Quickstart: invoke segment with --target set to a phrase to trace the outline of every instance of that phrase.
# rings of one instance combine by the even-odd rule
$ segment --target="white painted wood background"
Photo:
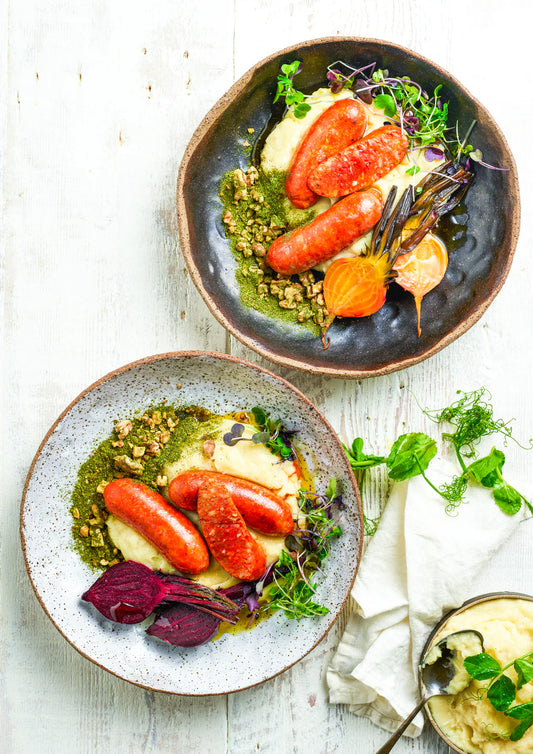
[[[346,613],[326,640],[295,668],[258,688],[223,697],[190,699],[149,692],[114,678],[78,655],[49,622],[34,596],[25,573],[18,535],[18,509],[25,475],[42,436],[61,410],[86,386],[115,367],[153,353],[192,348],[225,351],[255,361],[260,359],[233,339],[212,318],[189,279],[179,251],[174,204],[177,170],[184,148],[201,118],[237,77],[268,53],[305,39],[338,34],[376,37],[403,44],[429,57],[458,77],[491,111],[506,135],[518,162],[524,210],[521,238],[509,280],[487,314],[461,339],[429,361],[387,377],[358,382],[324,379],[273,367],[316,402],[345,440],[362,433],[379,452],[404,428],[425,428],[408,387],[425,406],[446,406],[456,388],[490,387],[498,415],[515,418],[519,437],[533,436],[532,358],[533,180],[531,69],[531,15],[529,0],[355,0],[344,2],[269,0],[154,0],[5,0],[0,4],[1,184],[3,390],[1,543],[0,750],[6,754],[248,753],[373,753],[384,741],[387,734],[327,701],[323,671],[343,629]],[[517,588],[532,592],[533,558],[530,527],[526,523],[496,558],[486,576],[488,589]],[[427,730],[419,740],[399,743],[397,752],[444,754],[446,748]],[[532,456],[509,447],[508,478],[529,480]]]

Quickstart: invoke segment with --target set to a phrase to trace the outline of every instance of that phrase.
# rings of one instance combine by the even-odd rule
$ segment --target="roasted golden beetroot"
[[[398,187],[393,187],[389,194],[380,219],[374,229],[368,252],[361,256],[337,259],[328,269],[324,281],[323,292],[329,316],[326,329],[323,335],[324,348],[328,345],[325,340],[326,331],[336,317],[360,317],[372,315],[384,305],[388,287],[394,276],[392,269],[400,249],[401,233],[407,219],[412,202],[412,187],[407,188],[395,208],[393,209]]]
[[[445,275],[448,263],[448,257],[446,248],[443,242],[435,236],[428,234],[413,250],[398,257],[394,265],[397,275],[394,281],[414,296],[417,314],[417,329],[419,338],[421,334],[421,306],[422,298],[439,284]]]

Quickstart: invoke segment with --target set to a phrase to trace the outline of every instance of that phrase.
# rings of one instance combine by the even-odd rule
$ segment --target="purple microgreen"
[[[229,432],[224,434],[223,439],[224,443],[229,446],[233,446],[241,439],[250,439],[248,438],[241,438],[244,431],[244,425],[235,423]]]
[[[504,167],[500,167],[492,165],[481,160],[476,161],[481,165],[491,170],[493,170],[507,172],[509,171],[509,168]]]
[[[470,151],[468,157],[475,162],[489,169],[503,171],[508,171],[508,168],[502,168],[495,166],[489,164],[483,161],[483,155],[480,149],[474,149]]]
[[[372,95],[367,86],[367,82],[361,78],[357,78],[354,83],[353,89],[355,94],[366,104],[372,104]]]
[[[338,93],[342,91],[345,87],[349,87],[351,84],[351,79],[345,76],[339,71],[335,69],[330,69],[332,70],[328,70],[327,77],[329,83],[329,87],[332,93]]]
[[[424,152],[425,159],[430,162],[444,159],[444,151],[437,147],[427,147]]]

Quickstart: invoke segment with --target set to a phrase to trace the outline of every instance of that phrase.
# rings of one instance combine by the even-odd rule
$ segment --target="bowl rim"
[[[512,591],[502,591],[483,594],[469,599],[463,603],[460,607],[448,611],[433,628],[424,646],[418,667],[418,685],[419,693],[422,693],[421,671],[422,667],[422,661],[430,648],[435,637],[450,618],[463,612],[472,606],[499,599],[520,599],[533,602],[533,595]],[[423,709],[425,716],[441,739],[457,754],[470,754],[463,749],[457,747],[446,735],[439,727],[434,719],[428,704],[425,704]]]
[[[179,245],[191,278],[211,313],[236,339],[265,358],[285,367],[309,373],[348,379],[359,379],[384,375],[412,366],[438,353],[466,332],[480,319],[501,289],[507,278],[518,242],[521,218],[521,208],[517,166],[513,155],[505,136],[489,111],[458,79],[437,63],[407,47],[381,39],[351,36],[331,36],[309,40],[288,46],[267,56],[247,70],[214,104],[196,128],[184,152],[179,169],[176,194]],[[192,157],[208,131],[218,123],[227,107],[245,88],[258,70],[276,58],[316,45],[328,44],[334,42],[370,43],[405,53],[432,67],[466,95],[484,115],[506,153],[509,163],[510,191],[513,202],[509,233],[510,241],[506,259],[498,279],[486,298],[481,301],[473,312],[436,343],[420,354],[396,360],[376,369],[347,369],[309,364],[301,359],[280,355],[271,348],[262,344],[252,337],[241,332],[218,306],[205,287],[194,261],[188,223],[185,196],[186,174]]]
[[[344,452],[340,438],[328,420],[312,401],[287,380],[263,367],[233,355],[215,352],[198,350],[186,350],[161,353],[136,360],[114,369],[92,383],[78,394],[59,415],[46,433],[34,456],[27,474],[21,498],[19,518],[19,533],[26,571],[35,595],[44,611],[54,626],[67,642],[82,656],[110,674],[141,688],[177,696],[199,697],[219,696],[240,691],[257,686],[276,677],[290,668],[309,654],[321,641],[325,639],[341,613],[349,599],[361,561],[364,538],[364,519],[360,491],[352,469]],[[343,600],[327,628],[305,653],[269,677],[241,688],[224,691],[201,693],[186,693],[172,690],[156,689],[152,686],[130,679],[110,669],[79,648],[74,643],[55,622],[36,587],[32,575],[32,567],[28,558],[24,529],[26,496],[33,474],[34,469],[51,435],[69,412],[78,402],[95,389],[119,375],[143,365],[170,359],[193,358],[202,357],[239,364],[272,378],[301,399],[323,424],[341,452],[340,457],[353,490],[357,506],[355,514],[359,523],[360,533],[359,547],[351,581]]]

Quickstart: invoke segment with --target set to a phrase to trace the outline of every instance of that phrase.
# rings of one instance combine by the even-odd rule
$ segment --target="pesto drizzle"
[[[79,470],[71,499],[70,512],[74,520],[72,528],[74,548],[82,560],[95,570],[106,568],[122,560],[122,556],[109,537],[106,524],[108,513],[104,504],[103,491],[105,484],[117,478],[130,477],[159,492],[166,487],[167,481],[163,471],[165,466],[179,459],[185,447],[198,439],[206,439],[216,430],[221,418],[200,407],[181,407],[162,404],[150,407],[136,417],[116,422],[112,434],[98,445]]]
[[[236,278],[239,285],[243,304],[264,314],[290,324],[304,326],[315,335],[320,334],[320,327],[327,319],[327,313],[322,295],[322,283],[312,270],[290,278],[277,274],[266,264],[265,257],[272,242],[281,235],[311,221],[317,215],[313,209],[301,210],[294,207],[287,198],[284,188],[286,173],[279,171],[264,172],[252,166],[245,173],[239,169],[228,172],[222,178],[220,193],[223,206],[223,221],[229,241],[231,250],[238,263]]]

